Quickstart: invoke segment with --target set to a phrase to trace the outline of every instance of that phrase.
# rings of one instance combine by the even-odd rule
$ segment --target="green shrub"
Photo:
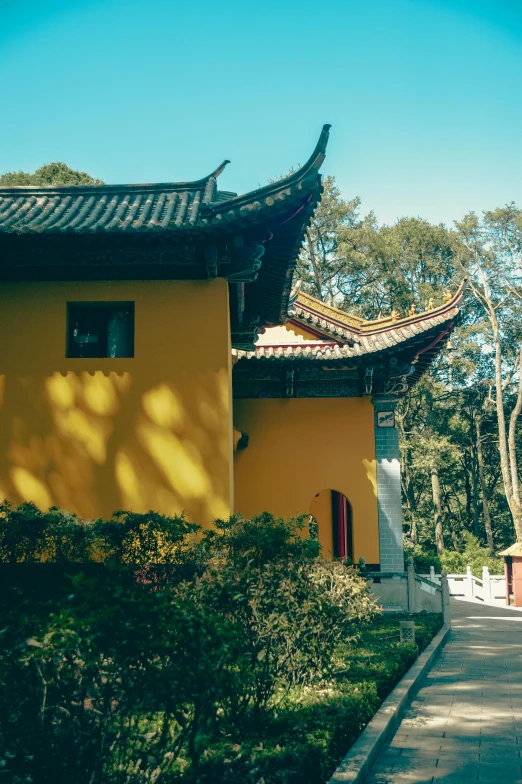
[[[405,562],[408,558],[413,557],[415,572],[419,574],[426,574],[430,572],[430,567],[434,566],[435,573],[440,574],[442,569],[440,558],[436,554],[435,550],[429,552],[418,544],[413,544],[408,538],[404,537],[404,544]]]
[[[449,573],[458,574],[462,574],[466,572],[466,566],[471,566],[472,573],[477,577],[482,578],[482,567],[488,567],[490,574],[503,574],[504,568],[502,559],[493,557],[488,549],[481,546],[478,539],[474,535],[469,532],[464,532],[464,539],[465,546],[462,552],[445,550],[440,557],[442,568]]]
[[[434,551],[430,552],[419,545],[412,545],[410,541],[405,538],[405,558],[412,557],[414,561],[414,566],[417,573],[428,574],[432,565],[438,575],[445,569],[448,573],[459,574],[465,574],[467,565],[471,565],[472,573],[481,579],[483,566],[487,566],[491,574],[502,574],[504,569],[502,558],[493,557],[488,548],[482,547],[477,537],[467,531],[463,533],[464,547],[461,552],[445,549],[441,555],[437,556]]]
[[[353,568],[316,558],[317,548],[302,537],[302,521],[278,521],[267,514],[249,521],[238,517],[197,539],[198,530],[183,519],[121,512],[112,522],[85,524],[53,510],[46,515],[27,505],[20,510],[5,509],[6,518],[14,520],[19,539],[2,524],[2,557],[6,561],[49,558],[68,525],[73,528],[80,543],[72,562],[100,552],[108,567],[95,579],[80,572],[72,577],[67,593],[48,603],[13,601],[3,607],[0,625],[5,654],[0,662],[0,681],[10,687],[0,690],[0,757],[4,774],[15,784],[32,781],[44,784],[133,784],[183,781],[240,780],[249,759],[249,777],[261,758],[271,782],[298,780],[282,776],[304,775],[304,768],[323,772],[344,740],[358,731],[375,706],[375,692],[369,701],[341,694],[331,715],[345,716],[338,731],[314,724],[316,714],[292,703],[293,693],[316,689],[333,676],[335,649],[354,641],[376,610],[367,585]],[[285,718],[296,734],[303,715],[303,732],[310,741],[303,768],[303,741],[289,740],[283,754],[269,730]],[[267,749],[258,749],[254,739],[236,765],[226,761],[227,743],[266,736]],[[174,568],[162,578],[150,579],[150,562]],[[30,544],[33,529],[37,545]]]
[[[308,536],[308,516],[302,516],[288,520],[276,518],[266,512],[248,519],[236,514],[226,521],[220,520],[216,521],[213,528],[204,533],[202,547],[210,558],[220,558],[241,563],[247,560],[260,566],[267,563],[278,561],[310,561],[319,557],[320,547],[317,539]]]
[[[93,524],[84,522],[74,515],[54,507],[43,513],[34,503],[25,503],[14,509],[9,502],[5,501],[0,504],[0,563],[37,562],[71,563],[88,561],[91,557],[93,541]]]
[[[115,512],[111,521],[85,521],[74,515],[54,507],[43,513],[34,503],[24,503],[15,509],[7,500],[0,504],[0,563],[37,563],[41,562],[64,563],[84,563],[89,561],[114,562],[133,565],[152,564],[178,565],[196,557],[195,539],[201,530],[200,526],[188,522],[184,516],[165,516],[151,511],[144,514],[122,511]]]
[[[232,740],[222,741],[209,748],[198,770],[187,771],[185,780],[191,784],[240,784],[263,781],[267,784],[316,784],[327,779],[372,717],[380,703],[374,683],[366,683],[358,685],[346,684],[339,688],[333,688],[329,685],[299,692],[299,698],[289,701],[269,724],[256,727],[255,741],[252,733],[241,733]]]

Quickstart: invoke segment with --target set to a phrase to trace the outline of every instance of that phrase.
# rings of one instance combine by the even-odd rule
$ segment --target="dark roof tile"
[[[0,188],[0,233],[59,233],[70,231],[77,233],[108,232],[143,232],[151,230],[185,230],[222,228],[235,221],[256,223],[274,210],[288,210],[295,201],[297,208],[302,208],[303,198],[314,199],[314,206],[320,197],[321,188],[318,170],[324,158],[329,126],[325,126],[314,152],[305,166],[283,179],[243,195],[217,189],[217,178],[229,161],[226,161],[207,177],[193,182],[144,185],[50,186],[46,187],[21,186]]]

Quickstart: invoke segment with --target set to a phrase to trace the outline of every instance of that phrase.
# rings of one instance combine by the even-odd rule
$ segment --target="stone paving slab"
[[[366,784],[466,784],[473,781],[482,784],[522,784],[522,612],[511,608],[489,607],[465,601],[452,600],[452,631],[440,656],[426,676],[415,698],[407,709],[395,734],[382,749],[366,780]]]

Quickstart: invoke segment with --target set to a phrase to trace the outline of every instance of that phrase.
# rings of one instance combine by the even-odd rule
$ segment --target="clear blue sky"
[[[494,208],[514,199],[522,207],[522,0],[263,0],[259,3],[234,0],[0,0],[0,170],[32,170],[44,163],[59,159],[110,182],[142,182],[195,179],[205,175],[226,157],[233,161],[219,181],[222,188],[244,192],[306,160],[325,121],[333,125],[325,171],[335,175],[346,197],[361,196],[365,212],[373,208],[381,222],[392,222],[401,215],[418,215],[448,224],[468,211]]]

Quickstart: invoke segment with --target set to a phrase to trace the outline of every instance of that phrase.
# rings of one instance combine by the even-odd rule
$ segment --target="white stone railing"
[[[412,562],[408,563],[406,572],[371,572],[367,575],[372,584],[372,592],[384,611],[396,611],[414,613],[423,611],[444,613],[444,622],[449,622],[449,596],[448,581],[443,577],[438,581],[430,579],[422,575],[415,574]]]
[[[465,574],[448,574],[447,578],[450,595],[473,601],[477,601],[496,606],[506,605],[506,588],[504,575],[490,575],[488,567],[482,567],[482,579],[475,577],[472,573],[469,565]],[[434,584],[440,585],[442,576],[436,574],[432,566],[429,574],[420,575]]]

